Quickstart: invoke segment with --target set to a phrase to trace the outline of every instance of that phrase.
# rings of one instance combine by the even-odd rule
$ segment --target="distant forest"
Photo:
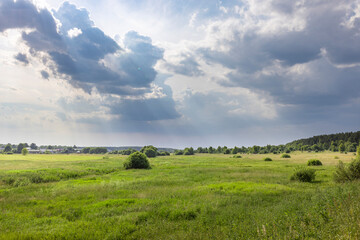
[[[350,132],[333,134],[316,136],[309,138],[304,139],[296,140],[285,145],[291,148],[298,150],[307,150],[307,148],[315,148],[319,150],[343,151],[352,152],[356,152],[356,146],[359,145],[360,139],[360,131],[355,132]]]
[[[157,148],[152,146],[138,147],[88,147],[66,146],[61,146],[51,145],[38,147],[35,143],[28,144],[26,143],[21,143],[17,145],[13,144],[0,144],[0,153],[4,153],[8,154],[15,153],[22,153],[22,148],[27,148],[30,153],[43,153],[47,154],[56,153],[77,153],[104,154],[106,153],[128,155],[136,151],[147,152],[152,156],[153,156],[155,151],[155,156],[165,156],[173,153],[176,155],[192,155],[196,153],[208,153],[213,154],[217,153],[230,154],[241,154],[250,153],[254,154],[281,153],[289,153],[295,151],[312,151],[317,152],[321,151],[348,152],[355,152],[360,143],[360,131],[355,132],[350,132],[316,136],[309,138],[297,140],[291,142],[284,145],[273,145],[245,147],[238,147],[228,148],[227,146],[209,147],[198,147],[196,150],[191,147],[182,150],[169,148]]]

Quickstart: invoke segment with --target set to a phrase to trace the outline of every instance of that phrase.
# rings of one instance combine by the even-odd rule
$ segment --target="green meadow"
[[[254,155],[242,155],[242,158],[234,158],[230,155],[218,154],[199,154],[192,156],[170,156],[150,158],[152,169],[144,170],[125,170],[122,165],[127,156],[107,155],[0,155],[0,239],[360,239],[360,182],[338,183],[333,182],[333,174],[339,159],[348,164],[355,156],[351,154],[329,153],[306,153],[296,152],[290,154],[291,158],[283,159],[280,154]],[[323,165],[310,167],[317,170],[314,183],[291,182],[290,177],[297,166],[305,166],[309,159],[319,159]],[[264,161],[264,157],[269,157],[274,161]]]

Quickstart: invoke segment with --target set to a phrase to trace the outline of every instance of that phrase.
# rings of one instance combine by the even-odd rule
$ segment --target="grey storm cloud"
[[[240,86],[251,90],[261,95],[267,96],[282,106],[281,116],[291,122],[296,118],[296,122],[306,122],[310,119],[319,119],[331,121],[337,119],[334,112],[343,112],[344,106],[352,102],[354,108],[359,108],[359,100],[360,78],[360,43],[359,18],[355,18],[352,26],[347,26],[344,22],[349,20],[350,16],[355,16],[351,9],[343,6],[351,6],[351,1],[304,1],[301,6],[282,0],[272,1],[273,10],[288,16],[296,14],[297,8],[301,7],[306,21],[303,29],[281,31],[277,33],[257,33],[257,29],[250,28],[239,34],[237,28],[229,29],[233,34],[231,39],[224,38],[220,43],[228,47],[230,51],[225,51],[202,47],[196,50],[209,64],[218,63],[233,70],[221,84],[228,87]],[[359,126],[359,116],[353,114],[357,121],[350,121],[353,126]]]
[[[38,56],[37,52],[44,52],[50,61],[44,60],[44,56],[40,56],[54,76],[66,76],[66,80],[75,87],[81,88],[89,93],[95,88],[102,94],[112,94],[122,96],[127,95],[140,96],[151,91],[151,85],[155,80],[157,73],[154,67],[157,61],[163,58],[163,50],[153,45],[151,38],[139,34],[133,31],[126,34],[124,39],[125,51],[110,37],[106,35],[103,31],[95,26],[86,9],[79,9],[74,5],[65,1],[57,11],[53,10],[53,15],[60,21],[61,25],[59,32],[54,18],[48,10],[44,9],[39,10],[28,0],[5,0],[0,3],[0,32],[10,29],[30,29],[32,31],[22,32],[22,40],[30,47],[30,52],[34,57]],[[147,121],[174,118],[179,116],[175,109],[175,103],[171,97],[167,98],[126,101],[112,106],[115,113],[121,110],[121,114],[125,119],[128,113],[128,118]],[[28,63],[26,55],[21,53],[14,57],[24,63]],[[111,55],[112,68],[108,67],[102,60]],[[41,71],[42,78],[49,79],[48,71]],[[70,36],[69,31],[77,28],[78,34]],[[142,120],[145,111],[150,117]],[[137,113],[133,108],[140,109]]]

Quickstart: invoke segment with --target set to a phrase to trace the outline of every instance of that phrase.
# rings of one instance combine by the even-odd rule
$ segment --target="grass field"
[[[0,239],[360,239],[360,183],[356,182],[342,184],[336,183],[332,179],[336,164],[341,160],[346,163],[355,157],[351,154],[329,153],[292,153],[290,159],[283,159],[278,155],[242,155],[242,158],[231,158],[232,155],[219,155],[201,154],[193,156],[169,156],[150,159],[152,170],[124,170],[122,163],[127,158],[123,156],[81,155],[0,155]],[[289,180],[296,166],[305,166],[307,161],[315,158],[321,160],[324,166],[310,167],[317,170],[316,181],[312,183],[302,183]],[[263,161],[265,157],[273,158],[271,162]]]

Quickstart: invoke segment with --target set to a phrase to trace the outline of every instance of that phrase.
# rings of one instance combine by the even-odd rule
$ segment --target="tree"
[[[359,145],[357,148],[357,154],[356,159],[359,160],[360,160],[360,142]]]
[[[90,153],[90,149],[92,148],[89,147],[85,147],[82,149],[82,153],[86,153],[84,154]]]
[[[4,151],[5,152],[12,152],[12,147],[10,143],[9,143],[5,146]]]
[[[25,155],[24,156],[28,154],[28,152],[27,148],[23,148],[21,152],[23,154],[21,155]]]
[[[31,143],[30,148],[34,150],[38,149],[38,147],[35,143]]]
[[[147,147],[144,151],[144,153],[147,157],[152,158],[156,157],[157,155],[157,153],[155,149],[150,147],[148,149]]]
[[[17,147],[17,153],[21,153],[23,148],[25,148],[26,147],[24,143],[19,143]]]
[[[146,156],[150,158],[158,156],[157,155],[157,148],[151,145],[147,146],[144,146],[140,151],[140,152],[145,153]]]
[[[345,151],[345,147],[344,143],[341,143],[339,146],[339,152],[342,153]]]

